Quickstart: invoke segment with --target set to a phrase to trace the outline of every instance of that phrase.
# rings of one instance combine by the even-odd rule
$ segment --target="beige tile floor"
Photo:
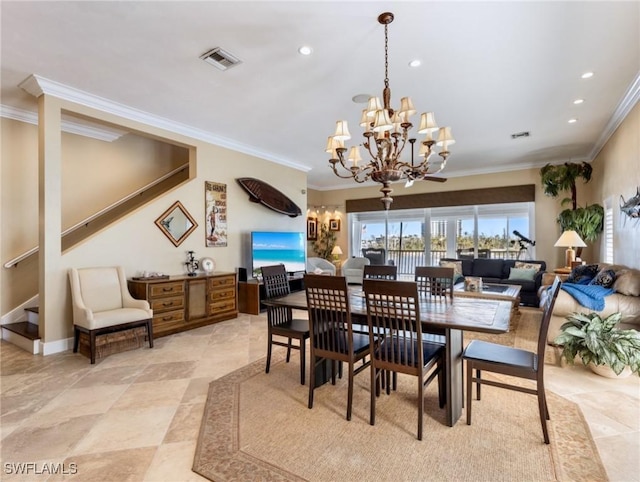
[[[31,355],[3,341],[0,346],[1,438],[2,480],[51,481],[65,479],[58,475],[13,475],[6,472],[16,469],[15,462],[34,462],[41,473],[47,464],[65,464],[61,467],[70,472],[75,466],[80,476],[66,478],[85,481],[186,481],[205,480],[190,470],[209,381],[266,356],[266,322],[263,316],[240,315],[237,319],[167,337],[157,339],[153,349],[145,348],[109,356],[91,367],[87,358],[69,352],[45,357]],[[640,380],[637,376],[618,381],[602,378],[581,367],[550,367],[546,376],[548,388],[572,400],[581,406],[611,481],[640,481]]]

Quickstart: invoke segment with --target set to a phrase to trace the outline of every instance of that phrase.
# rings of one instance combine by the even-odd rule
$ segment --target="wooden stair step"
[[[25,311],[32,312],[38,314],[39,314],[39,307],[35,306],[37,307],[31,307],[25,308]]]
[[[33,341],[39,339],[38,325],[29,322],[23,321],[25,322],[19,322],[3,325],[1,327],[7,330]]]

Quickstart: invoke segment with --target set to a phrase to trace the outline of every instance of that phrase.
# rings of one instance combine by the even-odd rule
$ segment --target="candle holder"
[[[196,260],[194,255],[194,251],[188,251],[187,256],[187,260],[185,263],[187,269],[188,275],[189,276],[196,276],[197,274],[196,272],[199,266],[199,264],[198,260]]]

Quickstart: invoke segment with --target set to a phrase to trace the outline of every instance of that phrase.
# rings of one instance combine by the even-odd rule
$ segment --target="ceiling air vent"
[[[222,48],[217,47],[208,51],[200,56],[201,59],[210,64],[223,71],[241,63],[241,60],[222,49]]]
[[[511,138],[514,139],[522,138],[531,136],[530,135],[530,132],[526,131],[522,131],[517,133],[511,134]]]

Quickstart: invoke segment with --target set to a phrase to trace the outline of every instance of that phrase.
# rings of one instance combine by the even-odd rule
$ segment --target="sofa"
[[[573,313],[589,313],[596,312],[605,317],[616,312],[621,312],[623,316],[621,321],[617,326],[621,329],[632,329],[640,330],[640,270],[620,265],[599,264],[598,269],[598,274],[604,271],[611,270],[615,275],[612,287],[614,293],[604,297],[604,308],[598,311],[581,305],[572,295],[561,289],[556,300],[552,314],[547,339],[548,344],[553,344],[554,339],[560,334],[560,328],[567,320],[567,316]],[[553,277],[545,276],[545,282],[540,291],[540,304],[543,303],[548,290],[546,284],[552,281]],[[570,276],[565,281],[570,282],[576,280]]]
[[[517,285],[521,286],[520,296],[522,305],[539,307],[538,291],[542,283],[542,277],[546,269],[546,262],[539,260],[527,260],[489,259],[485,258],[465,259],[443,258],[440,262],[441,266],[453,267],[458,277],[457,282],[464,276],[480,277],[484,283],[505,284]],[[520,268],[521,265],[537,265],[532,269]],[[518,274],[526,272],[528,273],[520,278]],[[461,276],[459,270],[461,267]]]
[[[353,257],[346,260],[342,266],[341,274],[345,277],[348,284],[357,284],[361,285],[363,281],[364,271],[364,267],[370,264],[370,260],[365,257]]]

